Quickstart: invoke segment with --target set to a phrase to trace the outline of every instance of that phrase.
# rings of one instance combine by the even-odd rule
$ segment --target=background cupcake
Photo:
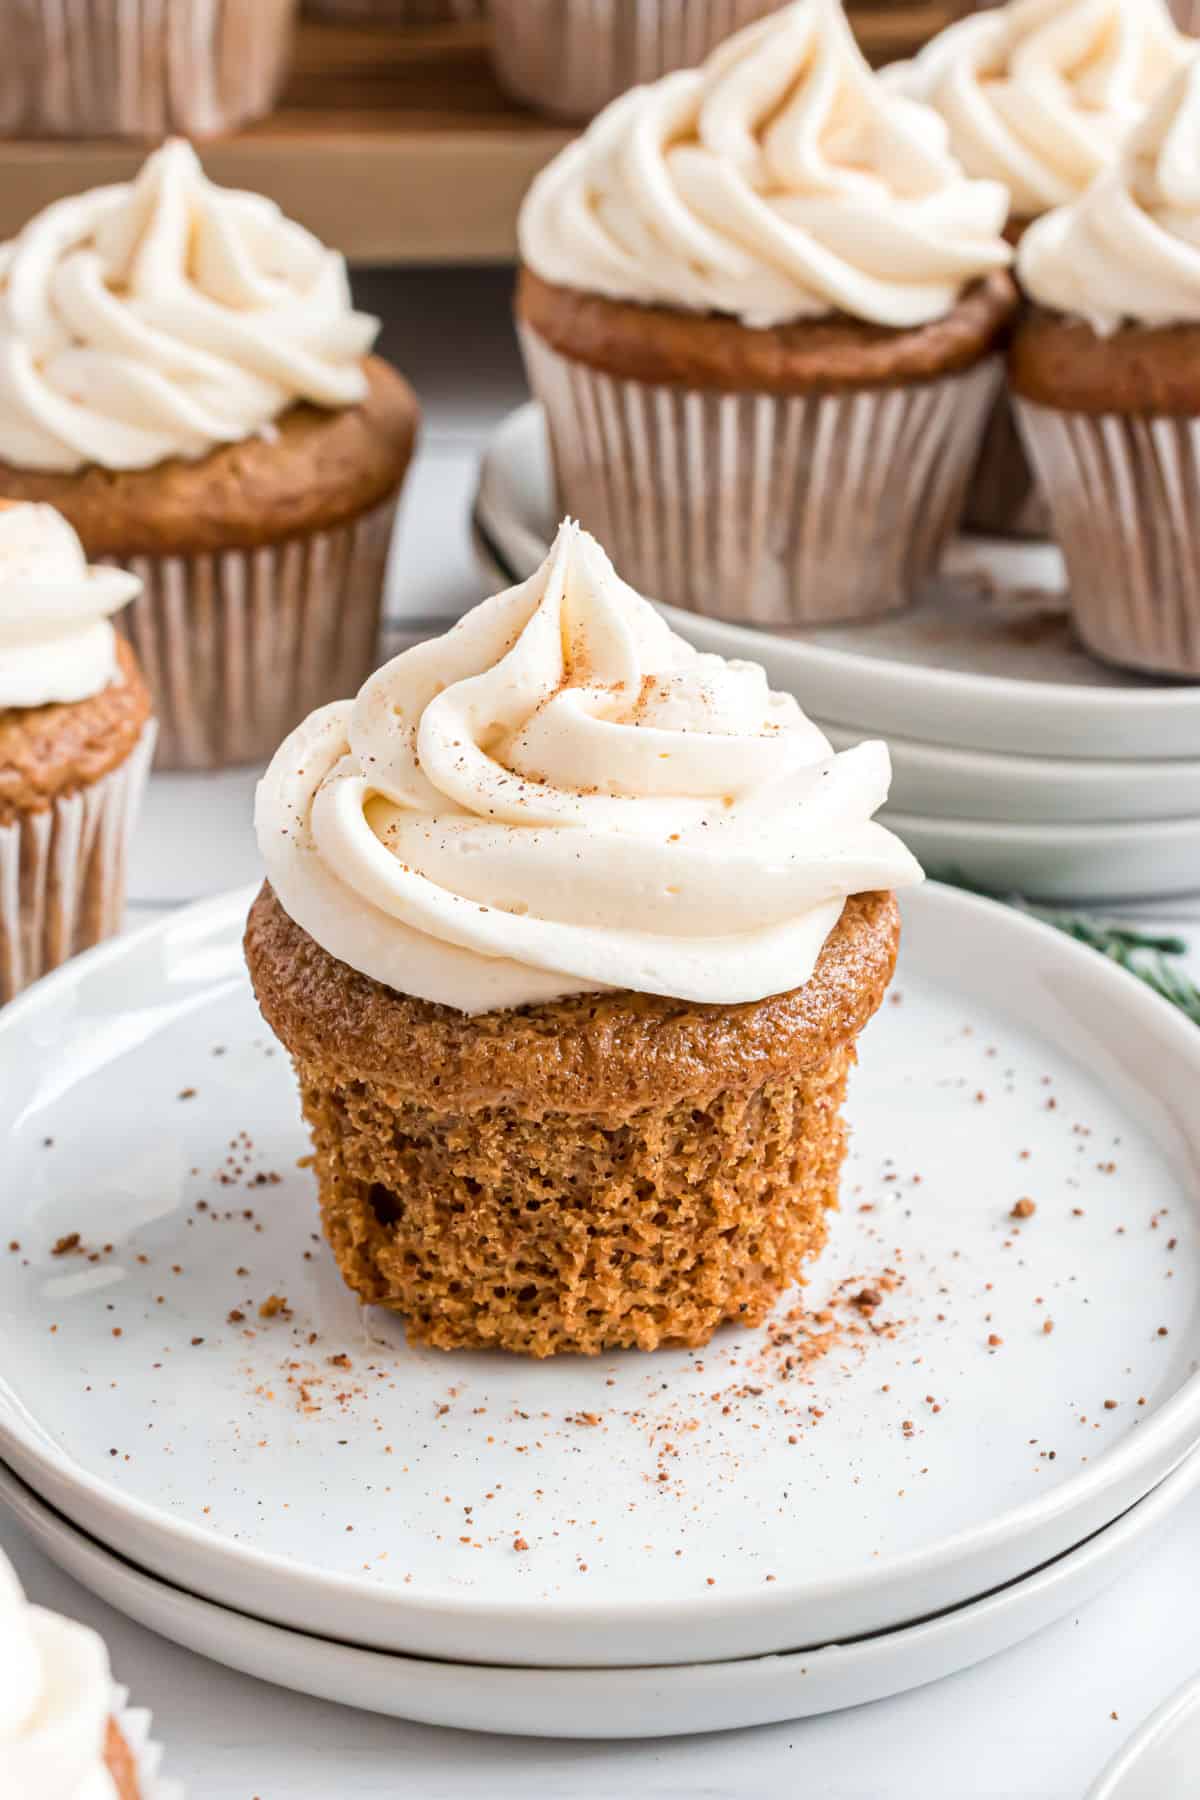
[[[132,650],[118,639],[109,617],[135,599],[137,579],[114,569],[87,567],[80,544],[67,522],[46,506],[0,504],[0,1004],[35,979],[119,928],[124,907],[126,849],[147,776],[155,738],[148,695]]]
[[[410,388],[390,366],[368,356],[378,322],[353,310],[343,261],[263,199],[218,188],[206,179],[191,147],[176,140],[151,156],[135,182],[52,204],[0,251],[0,495],[53,503],[75,527],[90,559],[113,559],[134,569],[144,587],[123,623],[144,665],[161,720],[160,764],[174,769],[260,760],[310,707],[362,680],[372,664],[395,505],[416,437],[417,407]]]
[[[451,632],[386,664],[353,702],[323,709],[283,745],[259,788],[256,827],[269,881],[251,912],[245,950],[261,1009],[294,1058],[312,1139],[325,1230],[346,1280],[363,1299],[404,1313],[411,1337],[442,1347],[491,1345],[528,1353],[703,1343],[726,1317],[756,1324],[823,1243],[845,1144],[840,1108],[857,1036],[880,1002],[894,963],[898,920],[888,887],[920,879],[911,855],[870,817],[886,796],[890,764],[880,743],[837,756],[789,696],[770,694],[762,669],[694,652],[615,573],[596,543],[567,523],[538,574],[468,614]]]
[[[1015,305],[1001,185],[968,180],[944,148],[944,127],[931,111],[889,94],[862,59],[838,4],[802,0],[728,41],[704,66],[623,96],[537,178],[521,210],[518,322],[531,383],[546,411],[561,504],[601,537],[642,592],[703,613],[783,627],[867,617],[905,606],[934,567],[960,513],[963,491],[1000,378],[995,349]]]
[[[115,0],[57,3],[49,0],[0,0],[0,27],[10,68],[20,71],[20,106],[4,124],[12,133],[78,138],[119,136],[154,140],[174,131],[200,138],[228,131],[271,111],[288,70],[297,0]]]
[[[950,148],[970,175],[1004,182],[1012,196],[1011,238],[1017,241],[1026,225],[1049,209],[1072,201],[1119,153],[1122,142],[1163,86],[1195,50],[1174,28],[1163,0],[1009,0],[1008,4],[984,9],[941,32],[913,63],[888,71],[888,81],[936,108],[948,124]],[[1001,396],[990,424],[966,504],[965,523],[980,531],[1043,536],[1049,528],[1045,506],[1035,488],[1006,396]]]
[[[1194,62],[1177,77],[1130,141],[1118,168],[1103,175],[1073,205],[1049,214],[1026,232],[1020,248],[1021,279],[1035,306],[1016,332],[1012,354],[1012,382],[1018,417],[1067,561],[1075,623],[1087,647],[1110,661],[1156,673],[1200,677],[1200,473],[1197,466],[1197,434],[1200,429],[1200,62]]]
[[[329,21],[368,25],[412,26],[462,22],[483,17],[487,0],[305,0],[305,11],[311,16]]]

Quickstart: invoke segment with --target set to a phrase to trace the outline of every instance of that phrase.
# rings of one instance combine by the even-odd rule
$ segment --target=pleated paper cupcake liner
[[[397,495],[343,527],[259,547],[189,556],[135,556],[122,561],[143,583],[142,592],[116,621],[134,645],[153,695],[160,724],[158,768],[172,770],[213,768],[268,760],[283,737],[315,707],[354,693],[373,668]]]
[[[148,1709],[128,1707],[126,1690],[119,1688],[114,1691],[113,1716],[133,1756],[137,1771],[140,1800],[184,1800],[184,1791],[180,1783],[162,1777],[163,1749],[151,1736],[152,1717]]]
[[[5,77],[0,77],[0,119],[6,129],[62,138],[121,137],[155,140],[173,132],[198,138],[220,134],[271,111],[288,70],[297,0],[34,0],[0,0],[0,26],[10,67],[22,70],[23,104],[16,119],[7,119]]]
[[[653,81],[672,70],[697,66],[726,36],[774,10],[780,0],[492,0],[493,52],[498,80],[515,99],[551,116],[580,121],[591,118],[620,93],[634,85]]]
[[[978,458],[969,483],[962,522],[966,530],[1003,537],[1044,538],[1051,534],[1050,511],[1032,468],[1019,431],[1008,391],[1000,392],[989,417]]]
[[[0,828],[0,1005],[75,954],[114,934],[121,925],[125,900],[125,873],[129,846],[153,756],[156,728],[153,720],[146,725],[128,758],[105,776],[78,791],[58,797],[47,809],[23,814]]]
[[[310,16],[332,22],[388,26],[414,26],[468,21],[481,18],[485,11],[485,0],[305,0],[304,10]]]
[[[965,487],[1001,376],[999,359],[989,358],[965,372],[926,382],[821,395],[726,394],[619,380],[560,354],[526,326],[521,335],[531,384],[546,411],[561,512],[577,517],[605,545],[622,577],[640,591],[665,603],[724,620],[785,629],[877,617],[907,606],[934,571],[961,514]]]
[[[1074,623],[1085,646],[1102,660],[1151,673],[1200,678],[1200,543],[1196,522],[1200,514],[1200,419],[1081,414],[1052,409],[1017,398],[1018,421],[1050,508],[1054,532],[1065,555]]]

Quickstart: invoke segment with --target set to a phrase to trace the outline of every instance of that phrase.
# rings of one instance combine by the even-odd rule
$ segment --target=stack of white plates
[[[1200,891],[1200,687],[1158,683],[1099,664],[1083,653],[1070,631],[1061,559],[1054,548],[962,540],[953,548],[943,583],[911,611],[873,624],[780,634],[667,610],[675,628],[705,649],[762,662],[777,687],[793,692],[838,748],[878,734],[889,740],[895,770],[888,820],[933,874],[1036,898],[1103,902],[1176,896]],[[542,560],[556,521],[553,485],[541,409],[529,404],[507,419],[484,455],[475,514],[476,545],[489,584],[524,579]]]

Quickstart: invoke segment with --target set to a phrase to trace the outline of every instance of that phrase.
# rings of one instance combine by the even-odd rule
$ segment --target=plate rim
[[[1200,1675],[1195,1675],[1177,1688],[1151,1712],[1116,1754],[1103,1768],[1094,1783],[1088,1789],[1083,1800],[1114,1800],[1120,1783],[1167,1733],[1178,1719],[1200,1707]]]

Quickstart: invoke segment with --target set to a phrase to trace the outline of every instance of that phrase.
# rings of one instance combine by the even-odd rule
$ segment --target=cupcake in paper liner
[[[70,1800],[86,1795],[88,1800],[183,1800],[181,1788],[160,1776],[161,1748],[150,1739],[150,1714],[127,1708],[125,1691],[114,1686],[106,1646],[97,1632],[48,1610],[28,1604],[13,1568],[0,1552],[0,1770],[5,1800]]]
[[[310,16],[330,22],[377,26],[423,26],[467,22],[484,18],[487,0],[305,0],[304,10]]]
[[[1200,678],[1200,315],[1200,62],[1178,75],[1131,138],[1117,168],[1099,176],[1079,200],[1046,216],[1027,232],[1020,248],[1019,275],[1033,306],[1013,339],[1010,374],[1020,426],[1046,496],[1067,567],[1074,620],[1083,644],[1106,661],[1154,674]]]
[[[159,766],[189,769],[266,760],[281,734],[316,705],[362,680],[373,665],[393,516],[415,440],[418,406],[406,381],[370,352],[379,322],[353,310],[344,262],[263,198],[214,186],[188,144],[173,140],[149,158],[135,181],[53,204],[0,251],[0,494],[52,504],[74,525],[88,557],[132,568],[143,586],[122,623],[150,681],[161,725]]]
[[[945,148],[945,127],[931,110],[890,94],[866,64],[835,0],[800,0],[727,41],[701,69],[679,72],[617,100],[535,180],[521,211],[517,318],[532,387],[545,408],[560,503],[603,539],[641,592],[699,613],[780,628],[871,618],[907,606],[934,570],[955,523],[1001,374],[997,347],[1016,304],[1003,232],[1008,198],[1000,184],[968,180]]]
[[[445,636],[395,657],[351,701],[319,711],[283,744],[258,789],[255,823],[268,879],[247,922],[246,957],[262,1013],[293,1058],[309,1130],[324,1231],[344,1277],[361,1299],[402,1313],[410,1338],[442,1348],[491,1347],[531,1355],[704,1344],[725,1319],[756,1326],[824,1245],[846,1143],[841,1107],[858,1037],[881,1002],[895,963],[899,921],[892,889],[921,879],[912,856],[872,815],[887,797],[891,763],[881,742],[838,755],[790,696],[771,693],[762,668],[695,652],[616,573],[598,544],[568,521],[534,577],[478,606]]]
[[[0,501],[0,1005],[69,957],[118,930],[124,913],[126,852],[148,774],[155,733],[149,695],[133,651],[116,633],[110,618],[135,598],[139,582],[130,574],[106,567],[88,568],[78,539],[68,523],[48,506]]]
[[[725,38],[773,10],[779,0],[612,0],[601,8],[591,0],[492,0],[493,56],[498,79],[513,98],[552,117],[575,121],[588,121],[628,88],[656,80],[674,70],[696,66]]]
[[[28,135],[74,138],[124,137],[156,140],[173,131],[200,138],[230,131],[271,112],[289,69],[297,0],[107,0],[0,0],[0,25],[10,66],[21,70],[21,99],[7,128]],[[0,122],[6,116],[0,75]]]
[[[893,66],[883,77],[893,88],[934,107],[948,124],[950,147],[971,176],[1003,182],[1013,196],[1009,236],[1015,243],[1031,221],[1077,197],[1095,176],[1114,162],[1124,141],[1164,85],[1196,49],[1174,27],[1164,0],[1008,0],[1007,4],[979,8],[938,35],[911,63]],[[968,493],[963,522],[970,529],[1002,535],[1045,536],[1050,528],[1049,515],[1023,447],[1006,392],[999,395]]]

